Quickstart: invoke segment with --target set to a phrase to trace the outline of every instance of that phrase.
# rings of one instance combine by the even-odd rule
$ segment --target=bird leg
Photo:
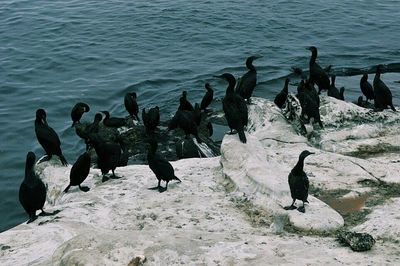
[[[113,179],[118,179],[122,177],[120,177],[115,175],[114,170],[112,170],[112,176],[109,177]]]
[[[284,207],[285,210],[293,210],[298,208],[294,205],[296,200],[297,199],[293,199],[293,201],[291,205],[289,206]]]
[[[150,188],[147,189],[152,190],[160,190],[160,188],[162,188],[160,184],[161,183],[161,179],[159,179],[158,182],[158,186]]]
[[[299,212],[305,213],[305,203],[303,200],[303,205],[297,209]]]
[[[33,213],[29,215],[30,217],[31,218],[27,221],[27,225],[28,224],[36,220],[38,217],[35,213]]]
[[[107,181],[110,179],[105,175],[107,174],[103,174],[102,181],[103,182]]]
[[[164,188],[160,186],[159,187],[159,192],[161,193],[166,191],[167,190],[168,182],[170,181],[166,181],[166,187]]]
[[[85,186],[83,186],[79,185],[79,189],[84,192],[87,192],[91,189],[89,187]]]

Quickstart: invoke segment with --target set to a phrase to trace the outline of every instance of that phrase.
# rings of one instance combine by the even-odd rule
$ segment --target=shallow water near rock
[[[96,111],[107,109],[115,116],[126,116],[122,98],[126,92],[133,90],[137,92],[140,109],[159,105],[162,111],[162,120],[167,120],[177,108],[177,103],[182,90],[187,90],[189,101],[199,102],[204,94],[204,83],[209,81],[214,88],[217,101],[224,95],[226,83],[213,79],[212,75],[224,72],[231,72],[238,77],[245,72],[244,61],[251,54],[261,54],[265,56],[255,62],[259,75],[255,95],[271,99],[282,89],[285,78],[290,77],[295,82],[297,77],[291,74],[291,65],[307,69],[309,53],[305,48],[313,44],[319,48],[319,62],[324,66],[331,64],[337,77],[337,85],[346,87],[345,98],[352,102],[359,97],[359,75],[364,71],[370,71],[377,63],[390,64],[392,73],[383,73],[382,78],[392,90],[395,104],[400,105],[400,87],[397,63],[399,52],[400,35],[396,34],[400,19],[396,12],[400,7],[400,2],[389,0],[376,2],[359,1],[349,4],[342,1],[331,1],[328,8],[324,1],[278,1],[268,2],[220,1],[216,2],[204,1],[193,2],[179,1],[80,1],[24,1],[9,0],[1,2],[0,11],[0,36],[2,40],[0,74],[0,123],[0,164],[2,171],[0,178],[0,232],[24,221],[26,215],[18,202],[18,189],[24,173],[24,159],[27,152],[32,149],[39,157],[44,154],[35,137],[33,125],[34,111],[38,108],[45,108],[48,113],[48,122],[60,136],[64,153],[70,164],[83,152],[84,147],[71,128],[70,111],[75,102],[85,101],[90,105],[92,111],[84,116],[83,121],[91,121]],[[211,109],[221,109],[221,101],[212,103]],[[318,27],[314,27],[316,14],[318,14]],[[289,90],[296,90],[292,85]]]

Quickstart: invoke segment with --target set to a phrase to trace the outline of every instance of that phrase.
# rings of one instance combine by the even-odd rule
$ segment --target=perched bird
[[[90,171],[91,158],[88,152],[86,152],[79,156],[79,157],[72,167],[70,173],[70,181],[69,185],[65,188],[64,193],[67,193],[70,187],[73,186],[78,186],[81,191],[86,192],[90,190],[89,187],[83,186],[81,186],[81,184],[87,177]]]
[[[150,168],[156,176],[158,180],[158,186],[150,189],[157,189],[160,191],[158,192],[163,192],[167,190],[168,184],[171,180],[176,180],[180,182],[182,181],[179,178],[175,176],[173,167],[172,166],[164,157],[157,153],[157,148],[158,144],[156,140],[151,140],[150,143],[147,156],[148,163]],[[164,189],[161,185],[161,180],[166,181],[166,185]]]
[[[100,169],[102,173],[103,177],[102,182],[109,180],[106,176],[111,169],[112,174],[111,178],[116,179],[121,178],[116,176],[114,171],[118,166],[120,162],[121,158],[121,149],[120,144],[116,143],[103,142],[99,137],[92,137],[89,142],[94,146],[97,156],[97,165]]]
[[[309,182],[308,178],[306,174],[303,170],[304,166],[304,160],[308,155],[315,154],[306,150],[300,154],[299,159],[297,163],[291,171],[288,177],[288,181],[293,202],[290,206],[284,207],[285,210],[291,210],[296,209],[295,203],[296,199],[303,201],[303,206],[298,208],[298,211],[305,213],[305,208],[304,203],[307,202],[309,186]]]
[[[360,88],[364,96],[365,94],[366,98],[366,102],[368,102],[368,100],[372,100],[375,98],[374,91],[372,86],[368,81],[368,74],[363,74],[363,75],[360,80]]]
[[[310,75],[310,82],[317,85],[319,89],[318,93],[320,93],[322,89],[323,90],[328,90],[330,86],[330,83],[329,78],[325,70],[322,69],[316,61],[318,53],[317,50],[316,46],[312,46],[308,48],[312,53],[309,63]]]
[[[125,97],[124,98],[124,102],[125,108],[130,115],[131,117],[135,117],[137,121],[139,121],[138,112],[139,112],[139,108],[137,102],[137,94],[134,92],[130,92],[132,93],[126,93]]]
[[[159,107],[157,106],[153,108],[151,108],[147,114],[145,108],[143,108],[142,113],[142,117],[143,123],[148,133],[152,132],[156,129],[160,122],[160,120]]]
[[[77,135],[85,141],[86,146],[86,150],[90,149],[89,148],[89,141],[91,137],[91,136],[96,135],[99,131],[99,123],[100,123],[102,119],[102,115],[99,113],[97,113],[94,118],[94,119],[93,123],[86,126],[80,126],[76,125],[75,127],[75,131]]]
[[[46,197],[46,187],[42,180],[36,175],[34,168],[36,157],[33,152],[28,152],[26,157],[25,172],[25,177],[23,181],[20,186],[19,193],[19,200],[22,206],[26,212],[29,216],[29,219],[27,223],[30,223],[37,219],[36,212],[38,210],[42,210],[42,213],[39,215],[44,215],[48,214],[42,209],[45,203]]]
[[[110,117],[110,113],[107,111],[103,111],[101,112],[105,114],[105,118],[103,120],[103,124],[108,127],[112,127],[116,128],[120,127],[127,126],[127,120],[124,118]]]
[[[393,105],[392,100],[392,94],[390,90],[386,85],[380,78],[382,71],[382,65],[378,65],[376,69],[376,73],[374,78],[373,85],[375,97],[374,103],[376,109],[380,109],[380,110],[388,108],[388,105],[393,111],[397,111],[396,110]]]
[[[180,98],[180,104],[178,108],[178,110],[194,111],[194,107],[193,106],[187,99],[187,91],[183,91],[182,94],[182,96]]]
[[[74,127],[75,124],[78,123],[85,112],[89,112],[90,110],[90,108],[86,103],[80,102],[76,104],[71,111],[71,118],[73,122],[71,127]]]
[[[331,77],[331,85],[329,87],[328,92],[328,96],[333,97],[337,99],[340,99],[340,93],[338,89],[336,88],[335,83],[336,77],[337,76],[333,75]]]
[[[289,78],[286,78],[284,86],[280,93],[277,94],[274,100],[274,103],[280,108],[282,108],[284,105],[286,101],[288,94],[288,90]]]
[[[206,108],[209,106],[213,99],[214,92],[210,84],[209,83],[205,83],[205,88],[207,91],[202,100],[200,106],[200,110],[202,110],[206,111]]]
[[[315,120],[314,121],[318,122],[321,128],[323,128],[323,125],[320,117],[319,106],[319,99],[318,95],[315,91],[311,85],[311,87],[307,87],[307,82],[301,81],[297,89],[299,93],[295,96],[299,99],[302,109],[302,113],[301,115],[303,118],[306,117],[309,119],[313,118]]]
[[[44,109],[38,109],[36,112],[35,127],[35,131],[38,141],[46,152],[46,157],[40,161],[46,161],[51,159],[52,155],[57,155],[60,159],[61,163],[66,166],[68,164],[65,158],[62,153],[61,148],[61,143],[59,138],[57,134],[47,123],[46,117],[46,113]]]
[[[257,84],[257,73],[256,69],[253,64],[253,61],[262,57],[263,56],[251,56],[247,58],[246,63],[246,67],[248,68],[248,72],[243,75],[238,82],[238,85],[236,89],[236,93],[237,93],[243,98],[247,100],[247,103],[250,103],[250,99],[254,90],[254,89]]]
[[[178,110],[175,114],[173,118],[171,120],[168,125],[168,130],[172,130],[178,128],[180,128],[185,132],[186,138],[189,138],[190,133],[191,134],[195,136],[198,142],[202,142],[198,135],[198,133],[196,121],[195,117],[194,112],[192,112],[184,110]]]
[[[226,120],[231,130],[231,134],[233,134],[232,130],[235,129],[239,135],[239,139],[240,139],[242,143],[246,143],[246,137],[244,132],[244,128],[248,123],[248,109],[245,100],[239,95],[234,92],[234,89],[236,81],[233,75],[228,73],[223,74],[215,77],[223,79],[228,81],[228,85],[225,96],[222,102]]]

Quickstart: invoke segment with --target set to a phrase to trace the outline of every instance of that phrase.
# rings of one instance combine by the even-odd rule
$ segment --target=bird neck
[[[34,170],[34,166],[30,164],[27,164],[25,168],[25,176],[24,181],[29,182],[34,180],[35,175]]]
[[[286,81],[285,80],[285,84],[283,90],[285,93],[288,93],[288,83],[290,82]]]
[[[293,169],[294,172],[302,172],[304,167],[304,158],[299,158],[298,162],[297,163]]]
[[[256,71],[256,70],[252,62],[252,60],[247,60],[246,63],[246,67],[251,71],[257,72]]]
[[[317,56],[317,51],[315,50],[313,50],[312,53],[310,60],[310,65],[315,64]]]
[[[228,86],[226,90],[226,94],[233,94],[234,92],[235,83],[237,83],[233,80],[229,80],[228,82],[229,82]]]

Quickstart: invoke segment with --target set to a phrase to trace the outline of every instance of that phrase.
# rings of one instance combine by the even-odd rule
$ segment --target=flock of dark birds
[[[68,192],[71,186],[78,186],[81,191],[88,192],[89,188],[81,185],[88,175],[91,167],[91,157],[88,150],[94,149],[97,156],[97,167],[101,170],[103,177],[103,182],[111,178],[118,178],[114,171],[120,164],[123,157],[123,149],[119,143],[104,141],[99,133],[100,122],[106,127],[118,128],[128,126],[127,118],[111,117],[108,111],[96,113],[93,122],[85,127],[78,127],[83,114],[90,111],[90,107],[85,103],[79,102],[71,110],[72,127],[75,127],[76,134],[85,141],[86,151],[80,155],[72,167],[70,173],[70,181],[64,192]],[[245,129],[248,124],[248,106],[251,102],[252,93],[257,83],[257,71],[252,62],[262,56],[252,56],[246,59],[247,72],[237,82],[233,74],[227,73],[213,77],[225,80],[228,84],[222,105],[226,120],[232,134],[237,133],[241,142],[246,143]],[[302,108],[302,115],[317,122],[323,127],[319,111],[320,102],[319,95],[322,91],[327,91],[329,96],[344,100],[344,87],[338,90],[335,86],[335,76],[331,75],[331,82],[328,75],[330,67],[324,69],[316,62],[317,56],[317,48],[313,46],[309,48],[312,54],[309,63],[309,77],[305,77],[302,72],[295,69],[295,73],[301,74],[302,78],[297,87],[297,96]],[[158,185],[152,189],[156,189],[160,192],[167,190],[168,183],[173,180],[181,181],[175,174],[172,166],[157,150],[158,143],[155,132],[160,122],[160,111],[158,105],[148,110],[142,109],[142,120],[148,139],[148,150],[147,157],[148,165],[158,179]],[[29,151],[26,158],[25,177],[20,187],[19,196],[20,202],[29,217],[28,224],[37,218],[36,211],[41,210],[41,215],[51,215],[43,210],[46,197],[46,187],[34,170],[36,155]],[[202,99],[201,103],[194,106],[187,100],[187,91],[182,92],[178,109],[168,125],[169,131],[178,128],[184,131],[186,137],[193,135],[200,144],[201,140],[198,135],[197,128],[202,112],[208,112],[207,108],[213,100],[213,90],[209,83],[205,84],[206,93]],[[38,163],[51,159],[52,155],[57,155],[64,166],[68,164],[62,152],[60,139],[55,131],[48,124],[46,119],[47,115],[44,109],[37,109],[34,123],[37,139],[45,151],[45,155]],[[382,66],[378,65],[372,87],[368,80],[368,75],[364,74],[360,81],[360,90],[365,96],[367,101],[374,100],[375,110],[381,110],[389,107],[394,111],[391,91],[380,78],[382,71]],[[307,202],[309,183],[306,173],[303,171],[304,159],[312,153],[304,150],[300,155],[297,164],[291,171],[288,178],[293,203],[284,209],[296,209],[294,201],[299,200],[304,204],[298,210],[305,213],[304,202]],[[130,92],[125,95],[124,104],[130,119],[140,120],[138,115],[139,109],[136,92]],[[281,109],[285,106],[288,93],[289,79],[286,79],[284,87],[274,100],[275,104]],[[358,104],[363,105],[363,99],[361,95]],[[166,182],[165,188],[161,186],[161,180]],[[318,92],[313,86],[318,85]],[[111,175],[106,177],[111,170]]]

